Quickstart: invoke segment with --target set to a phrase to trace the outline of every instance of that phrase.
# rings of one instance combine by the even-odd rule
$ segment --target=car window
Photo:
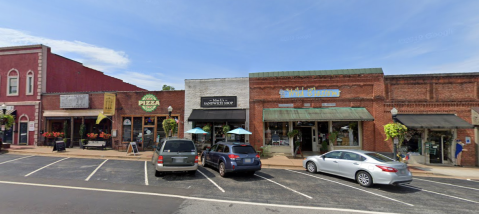
[[[371,158],[380,162],[389,162],[394,161],[394,160],[381,154],[377,153],[365,153],[366,156]]]
[[[219,144],[216,150],[216,152],[223,152],[224,146],[225,145]]]
[[[363,160],[360,158],[362,158],[359,154],[348,152],[344,152],[342,156],[342,159],[348,160],[361,161]]]
[[[326,154],[325,157],[328,158],[332,158],[339,159],[341,156],[341,152],[339,151],[334,151],[336,152],[331,152]]]
[[[229,153],[230,152],[230,148],[227,146],[226,145],[223,152],[225,153]]]
[[[166,141],[163,150],[165,152],[195,152],[195,147],[193,142],[191,141],[179,141],[173,140],[171,141]]]
[[[210,151],[216,151],[216,149],[218,145],[214,145],[211,149]]]
[[[234,146],[232,147],[233,153],[247,154],[256,153],[256,152],[252,146]]]

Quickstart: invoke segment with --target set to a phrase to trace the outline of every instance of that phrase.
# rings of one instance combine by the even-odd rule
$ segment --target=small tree
[[[173,118],[169,118],[164,120],[163,121],[162,125],[164,130],[167,134],[167,136],[169,136],[169,132],[172,131],[172,135],[176,133],[177,131],[177,125],[176,120],[172,119]]]
[[[393,140],[393,147],[395,146],[397,151],[399,147],[400,149],[402,144],[402,143],[404,140],[407,133],[407,127],[404,125],[400,123],[394,122],[396,123],[390,123],[384,126],[384,130],[386,135],[386,137],[385,141],[389,141],[387,140],[391,139]],[[394,138],[396,138],[398,139],[398,143],[397,145],[394,145]],[[400,157],[398,153],[397,155]]]
[[[175,90],[175,88],[173,86],[163,85],[162,90],[164,91]]]

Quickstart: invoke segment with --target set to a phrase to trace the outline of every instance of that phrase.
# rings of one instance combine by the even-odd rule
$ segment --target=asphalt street
[[[475,181],[448,178],[414,177],[414,181],[409,185],[395,186],[376,185],[370,188],[361,187],[356,181],[321,173],[309,173],[304,170],[270,169],[263,169],[252,176],[241,174],[232,174],[225,178],[220,177],[216,169],[200,167],[195,176],[184,173],[169,173],[161,177],[155,177],[154,167],[150,162],[138,161],[32,156],[1,154],[0,159],[0,213],[178,213],[312,213],[370,213],[374,212],[393,213],[476,213],[479,206],[479,182]]]

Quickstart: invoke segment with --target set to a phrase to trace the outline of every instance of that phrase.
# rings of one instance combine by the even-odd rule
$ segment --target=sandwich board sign
[[[133,153],[136,157],[136,154],[139,154],[138,148],[136,142],[130,142],[130,143],[127,150],[127,155],[131,153]]]

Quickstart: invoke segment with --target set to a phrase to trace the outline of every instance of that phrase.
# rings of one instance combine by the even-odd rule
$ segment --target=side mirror
[[[322,155],[322,159],[325,160],[325,155]]]

